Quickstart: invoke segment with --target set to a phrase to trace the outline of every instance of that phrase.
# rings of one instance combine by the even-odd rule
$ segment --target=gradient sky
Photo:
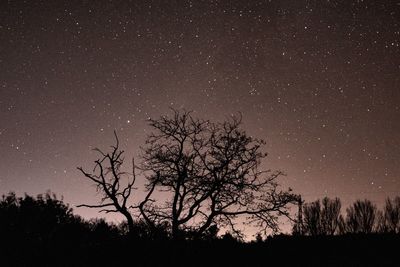
[[[195,116],[216,121],[225,120],[230,114],[243,113],[244,127],[250,135],[267,140],[265,151],[270,152],[265,164],[267,168],[284,170],[288,175],[282,179],[283,185],[291,187],[309,201],[326,196],[339,196],[345,205],[358,198],[368,198],[380,205],[387,196],[400,195],[400,5],[394,1],[296,1],[290,0],[244,1],[9,1],[0,1],[0,148],[2,155],[0,162],[0,193],[10,192],[36,194],[51,189],[73,206],[82,203],[97,203],[95,189],[77,170],[78,165],[90,170],[97,156],[91,149],[95,147],[105,149],[114,142],[113,129],[117,131],[127,158],[137,155],[147,133],[146,119],[170,113],[170,108],[193,110]],[[97,211],[81,208],[74,211],[88,218],[97,216]]]

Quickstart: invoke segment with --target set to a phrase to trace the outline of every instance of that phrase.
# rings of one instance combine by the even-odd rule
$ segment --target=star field
[[[35,194],[51,189],[73,205],[96,201],[95,189],[76,170],[77,166],[91,167],[96,155],[91,149],[95,147],[105,148],[113,143],[113,129],[120,136],[127,158],[138,155],[147,133],[146,118],[170,114],[170,108],[193,110],[196,116],[213,120],[223,120],[232,114],[242,113],[244,125],[249,134],[267,140],[266,150],[269,154],[265,167],[284,170],[288,175],[281,181],[309,200],[326,196],[339,196],[345,204],[358,198],[368,198],[380,205],[387,196],[400,195],[400,5],[394,1],[297,1],[281,0],[259,1],[1,1],[0,6],[0,145],[3,157],[0,163],[0,191]],[[94,210],[74,209],[87,217],[98,216]]]

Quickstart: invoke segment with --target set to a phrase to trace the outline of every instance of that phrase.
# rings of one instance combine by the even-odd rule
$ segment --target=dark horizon
[[[87,221],[75,216],[63,202],[50,194],[45,194],[37,197],[27,196],[18,199],[13,193],[0,200],[0,235],[2,239],[0,246],[3,256],[1,260],[3,264],[15,266],[125,266],[131,263],[137,266],[215,266],[262,266],[266,264],[284,266],[398,266],[399,260],[397,253],[400,240],[400,196],[391,204],[387,204],[382,217],[368,201],[354,203],[353,210],[347,210],[344,221],[341,217],[337,199],[323,200],[320,211],[319,204],[309,203],[304,205],[304,222],[290,235],[257,236],[256,240],[245,242],[233,233],[221,233],[217,236],[218,227],[200,236],[193,236],[190,231],[176,239],[166,224],[155,229],[145,223],[136,221],[133,228],[122,225],[111,225],[102,220]],[[107,253],[99,255],[99,251]]]
[[[264,163],[267,169],[283,171],[288,175],[281,180],[282,186],[289,187],[309,201],[328,196],[341,198],[344,205],[366,198],[382,206],[386,197],[400,196],[400,23],[399,5],[394,1],[300,1],[278,0],[259,2],[233,1],[185,1],[172,3],[156,1],[98,1],[94,3],[83,1],[30,1],[3,1],[0,5],[0,120],[0,147],[5,156],[0,163],[0,195],[14,190],[20,195],[26,192],[33,195],[52,190],[73,206],[83,203],[94,203],[98,200],[93,186],[75,169],[80,166],[91,168],[96,156],[91,149],[98,147],[104,149],[113,144],[113,130],[117,131],[127,158],[137,158],[149,129],[145,119],[171,114],[170,108],[192,110],[195,117],[221,122],[232,114],[243,114],[243,128],[252,136],[266,140],[264,151],[269,154]],[[87,218],[103,216],[94,210],[74,208],[75,212]]]

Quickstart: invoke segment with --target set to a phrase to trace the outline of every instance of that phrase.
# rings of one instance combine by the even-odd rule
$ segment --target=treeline
[[[325,235],[361,234],[382,233],[400,234],[400,196],[393,199],[387,198],[383,210],[379,210],[376,205],[369,200],[356,200],[353,204],[346,208],[345,214],[342,213],[340,198],[331,199],[326,197],[321,200],[317,200],[308,204],[299,203],[299,210],[296,223],[293,228],[293,234],[298,235],[308,235],[312,236]]]
[[[94,242],[110,240],[128,235],[128,224],[124,222],[118,225],[109,223],[102,219],[86,220],[77,215],[73,214],[73,210],[53,193],[49,192],[34,197],[26,194],[22,197],[18,197],[12,192],[2,196],[0,202],[0,233],[3,240],[7,237],[14,239],[34,240],[42,242],[59,239],[64,242],[66,237],[70,238],[75,235],[82,239],[90,240]],[[353,203],[342,212],[342,204],[339,198],[332,199],[327,197],[308,203],[301,203],[293,228],[292,235],[317,236],[326,236],[352,234],[400,234],[400,197],[398,196],[392,199],[387,198],[382,209],[378,209],[376,205],[369,200],[358,200]],[[139,221],[134,222],[133,232],[129,234],[132,238],[147,240],[159,240],[172,238],[168,231],[169,227],[165,225],[159,225],[156,229],[148,227],[145,222]],[[220,229],[213,227],[198,239],[209,240],[218,238],[241,241],[228,233],[221,234]],[[186,239],[194,239],[189,231]],[[263,237],[257,236],[257,242],[262,241]]]
[[[66,242],[75,238],[80,239],[75,241],[79,241],[90,240],[94,242],[99,241],[105,241],[109,239],[114,238],[123,233],[121,227],[108,223],[103,219],[84,220],[81,216],[73,214],[73,210],[53,193],[49,192],[44,194],[40,194],[35,197],[26,194],[22,197],[18,197],[12,192],[6,195],[3,195],[0,201],[0,233],[2,241],[6,241],[13,242],[17,241],[47,245],[51,245],[51,243]]]
[[[325,199],[303,205],[302,235],[295,231],[293,235],[276,235],[258,239],[250,242],[243,242],[229,233],[221,235],[218,228],[214,228],[200,237],[194,238],[189,232],[186,239],[176,240],[170,235],[168,226],[160,225],[156,230],[139,221],[134,221],[134,228],[130,230],[126,222],[117,225],[111,224],[102,219],[86,220],[74,214],[72,209],[54,194],[49,192],[35,197],[27,195],[18,198],[13,192],[0,198],[0,254],[3,266],[172,266],[266,266],[270,265],[289,266],[400,266],[396,252],[400,242],[398,222],[399,198],[387,201],[383,211],[379,211],[370,201],[358,201],[348,208],[346,217],[340,214],[341,205],[338,199]],[[371,229],[371,224],[373,229],[369,232],[346,230],[342,236],[340,229]],[[359,224],[365,228],[357,228]]]

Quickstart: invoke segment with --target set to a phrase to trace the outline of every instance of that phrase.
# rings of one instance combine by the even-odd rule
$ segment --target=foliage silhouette
[[[165,237],[155,236],[146,223],[138,221],[134,222],[134,231],[128,235],[126,222],[118,226],[110,224],[102,219],[86,221],[72,213],[70,207],[50,193],[33,197],[27,195],[19,198],[13,192],[0,199],[0,232],[1,240],[0,247],[1,261],[4,266],[125,266],[128,259],[135,266],[265,266],[267,260],[269,265],[293,266],[399,266],[400,260],[397,256],[397,251],[400,244],[400,235],[392,233],[370,234],[350,234],[330,236],[297,236],[277,235],[269,236],[263,240],[260,235],[255,242],[244,242],[238,239],[235,234],[230,233],[220,236],[210,234],[209,238],[185,240],[172,240],[166,237],[166,229],[160,228]],[[217,233],[216,225],[211,233]]]
[[[23,236],[32,240],[45,241],[55,236],[65,229],[68,225],[79,223],[80,219],[72,214],[72,209],[65,205],[62,201],[57,199],[55,194],[48,192],[44,195],[40,194],[36,198],[28,195],[19,198],[12,192],[5,196],[3,194],[0,204],[0,230],[3,237],[12,235]],[[3,232],[5,230],[8,232]]]

